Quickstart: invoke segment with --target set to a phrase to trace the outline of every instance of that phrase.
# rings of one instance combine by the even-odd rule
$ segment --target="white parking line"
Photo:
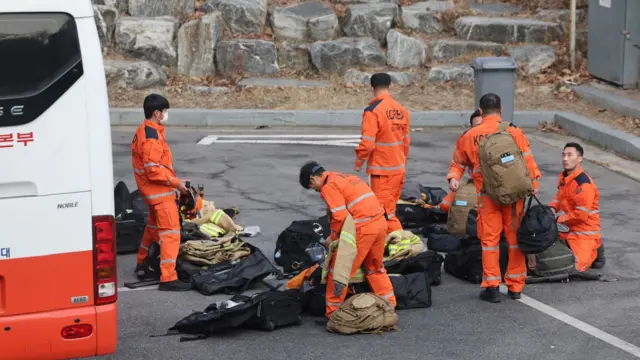
[[[273,134],[251,135],[220,135],[214,134],[203,138],[196,144],[201,145],[211,145],[215,143],[236,143],[259,144],[291,144],[308,145],[331,146],[348,146],[353,147],[357,146],[360,141],[361,136],[356,134],[346,135],[322,134]]]
[[[136,291],[153,290],[157,290],[157,285],[152,285],[154,286],[150,286],[132,289],[125,287],[120,287],[117,289],[118,293],[129,292]]]
[[[522,295],[520,302],[543,313],[567,324],[596,338],[605,342],[634,356],[640,359],[640,348],[623,340],[603,331],[573,317],[554,308],[525,295]],[[500,290],[503,294],[507,294],[508,290],[502,283]]]

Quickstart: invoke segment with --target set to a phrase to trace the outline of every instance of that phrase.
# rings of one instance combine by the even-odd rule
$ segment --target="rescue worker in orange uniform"
[[[455,195],[455,191],[450,191],[437,207],[444,213],[448,213],[449,209],[453,202],[453,199]],[[470,117],[470,125],[472,128],[482,123],[482,115],[480,110],[476,110]],[[469,175],[471,178],[471,170],[469,167]]]
[[[589,269],[598,256],[598,250],[601,245],[601,233],[599,207],[599,191],[593,179],[583,171],[581,166],[584,152],[582,146],[576,143],[567,143],[564,148],[562,154],[562,163],[564,170],[558,177],[558,190],[556,195],[549,205],[556,212],[557,222],[569,227],[569,233],[559,232],[560,236],[572,250],[576,259],[576,269],[581,272]]]
[[[457,141],[450,168],[447,178],[451,191],[456,191],[459,186],[459,182],[464,173],[465,167],[470,167],[472,174],[472,178],[478,194],[478,234],[482,247],[483,278],[481,286],[484,290],[480,294],[480,299],[494,303],[500,301],[498,288],[501,282],[501,273],[499,261],[499,247],[500,235],[504,231],[509,248],[509,261],[507,271],[504,277],[508,290],[508,296],[513,299],[519,299],[525,284],[527,268],[524,254],[519,249],[516,235],[523,209],[524,198],[512,205],[502,205],[495,202],[488,196],[483,194],[483,178],[480,170],[479,143],[482,138],[498,131],[502,109],[500,97],[491,93],[483,96],[480,100],[480,109],[483,119],[481,124],[466,131]],[[531,153],[528,140],[522,131],[514,126],[509,126],[508,130],[512,136],[515,143],[521,150],[531,177],[535,191],[538,192],[541,174]]]
[[[173,166],[172,154],[165,140],[165,124],[168,118],[169,103],[166,98],[156,94],[151,94],[146,97],[143,104],[145,119],[135,132],[131,145],[133,170],[138,189],[149,208],[149,216],[137,257],[137,265],[136,272],[140,271],[152,242],[156,241],[160,244],[161,273],[159,291],[186,291],[192,289],[190,284],[179,280],[175,269],[180,243],[180,217],[176,200],[178,194],[177,190],[183,193],[188,191],[183,181],[177,178]]]
[[[391,77],[385,73],[376,73],[371,78],[370,82],[373,90],[374,98],[363,112],[363,118],[361,126],[361,142],[355,150],[356,158],[354,168],[359,172],[367,161],[366,173],[370,175],[370,186],[385,209],[388,227],[388,233],[398,230],[402,230],[402,226],[395,213],[397,203],[400,198],[405,181],[406,165],[410,142],[410,114],[406,109],[392,98],[389,90],[391,83]]]
[[[326,243],[327,247],[333,241],[338,240],[344,221],[350,214],[356,226],[356,240],[357,254],[353,263],[351,277],[355,275],[356,271],[362,266],[366,274],[366,278],[373,292],[377,295],[388,300],[395,308],[396,300],[391,282],[383,265],[383,261],[387,224],[384,217],[384,210],[369,186],[360,178],[353,175],[327,171],[314,161],[310,161],[301,167],[300,174],[300,184],[306,189],[312,189],[319,192],[330,210],[331,216],[330,227],[331,231]],[[326,318],[329,319],[331,315],[344,301],[347,294],[347,288],[336,288],[331,270],[327,277],[326,302]]]

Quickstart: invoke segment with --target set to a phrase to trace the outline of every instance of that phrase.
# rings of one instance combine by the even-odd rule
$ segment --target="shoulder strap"
[[[501,121],[499,124],[499,132],[503,132],[506,131],[511,124],[512,123],[504,122],[506,121]]]

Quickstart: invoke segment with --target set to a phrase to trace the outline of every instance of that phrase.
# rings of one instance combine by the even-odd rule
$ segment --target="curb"
[[[598,107],[608,109],[621,115],[636,118],[640,118],[640,106],[638,102],[630,99],[615,95],[599,89],[583,85],[581,85],[572,87],[578,96]]]
[[[606,148],[640,161],[640,138],[636,136],[626,133],[590,119],[581,115],[574,113],[560,112],[555,115],[555,123],[566,129],[571,134],[583,139],[594,142]]]
[[[257,110],[235,109],[212,110],[204,109],[171,109],[170,126],[210,127],[221,126],[257,126],[261,125],[276,126],[348,127],[361,127],[362,110]],[[466,127],[469,123],[469,118],[473,111],[459,111],[427,111],[411,112],[411,125],[415,127]],[[540,122],[554,122],[555,111],[516,111],[514,117],[514,124],[524,128],[537,128]],[[110,113],[112,126],[138,126],[144,117],[141,109],[119,108],[111,108]]]
[[[360,127],[362,110],[258,110],[236,109],[213,110],[205,109],[171,109],[171,126],[208,127],[237,126],[237,127],[266,125],[274,127],[278,126],[293,127],[297,126],[310,127]],[[523,128],[536,129],[541,122],[555,123],[568,130],[570,134],[596,143],[606,148],[640,161],[640,138],[618,130],[575,113],[551,111],[515,111],[514,123]],[[411,113],[411,126],[416,127],[468,127],[471,110],[466,111],[420,111]],[[111,126],[138,126],[144,117],[141,109],[119,108],[111,108]]]

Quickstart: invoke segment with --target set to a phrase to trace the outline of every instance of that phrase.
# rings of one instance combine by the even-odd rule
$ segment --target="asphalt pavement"
[[[604,272],[613,282],[579,282],[527,285],[525,301],[504,300],[498,304],[489,304],[478,300],[479,286],[456,279],[443,272],[443,284],[432,288],[433,304],[432,308],[398,311],[400,332],[371,335],[344,336],[331,334],[313,322],[314,318],[305,317],[302,326],[281,329],[271,332],[242,330],[199,341],[179,343],[179,337],[149,337],[164,332],[179,320],[194,311],[202,310],[211,303],[229,298],[223,295],[207,297],[196,292],[166,293],[151,289],[119,292],[119,345],[117,353],[101,359],[324,359],[495,359],[634,359],[640,357],[640,312],[638,308],[640,292],[640,246],[637,240],[640,230],[638,205],[640,201],[640,183],[586,160],[583,168],[592,176],[600,190],[600,207],[607,261]],[[205,185],[205,198],[215,201],[217,207],[237,206],[241,211],[235,220],[242,226],[258,225],[262,230],[260,236],[247,240],[257,246],[271,259],[278,234],[294,220],[315,218],[323,214],[325,207],[317,193],[303,190],[298,183],[299,166],[312,158],[329,170],[353,173],[353,146],[340,146],[335,139],[302,139],[320,142],[299,144],[291,135],[358,135],[357,130],[325,129],[256,130],[252,129],[169,129],[167,135],[179,176]],[[428,130],[413,133],[406,181],[446,188],[446,176],[455,141],[461,130]],[[532,150],[543,174],[541,200],[548,202],[555,195],[558,174],[561,170],[560,149],[532,140]],[[131,167],[130,144],[133,128],[113,128],[114,181],[125,181],[131,189],[135,188]],[[209,145],[197,145],[199,141],[212,134],[243,135],[242,141],[248,140],[247,135],[271,135],[270,141],[283,140],[291,143],[263,143],[265,139],[253,138],[251,143],[205,141]],[[119,286],[134,279],[135,255],[118,256]],[[248,293],[264,290],[257,286]],[[277,134],[287,134],[289,138],[280,138]],[[342,140],[342,145],[354,140]]]

